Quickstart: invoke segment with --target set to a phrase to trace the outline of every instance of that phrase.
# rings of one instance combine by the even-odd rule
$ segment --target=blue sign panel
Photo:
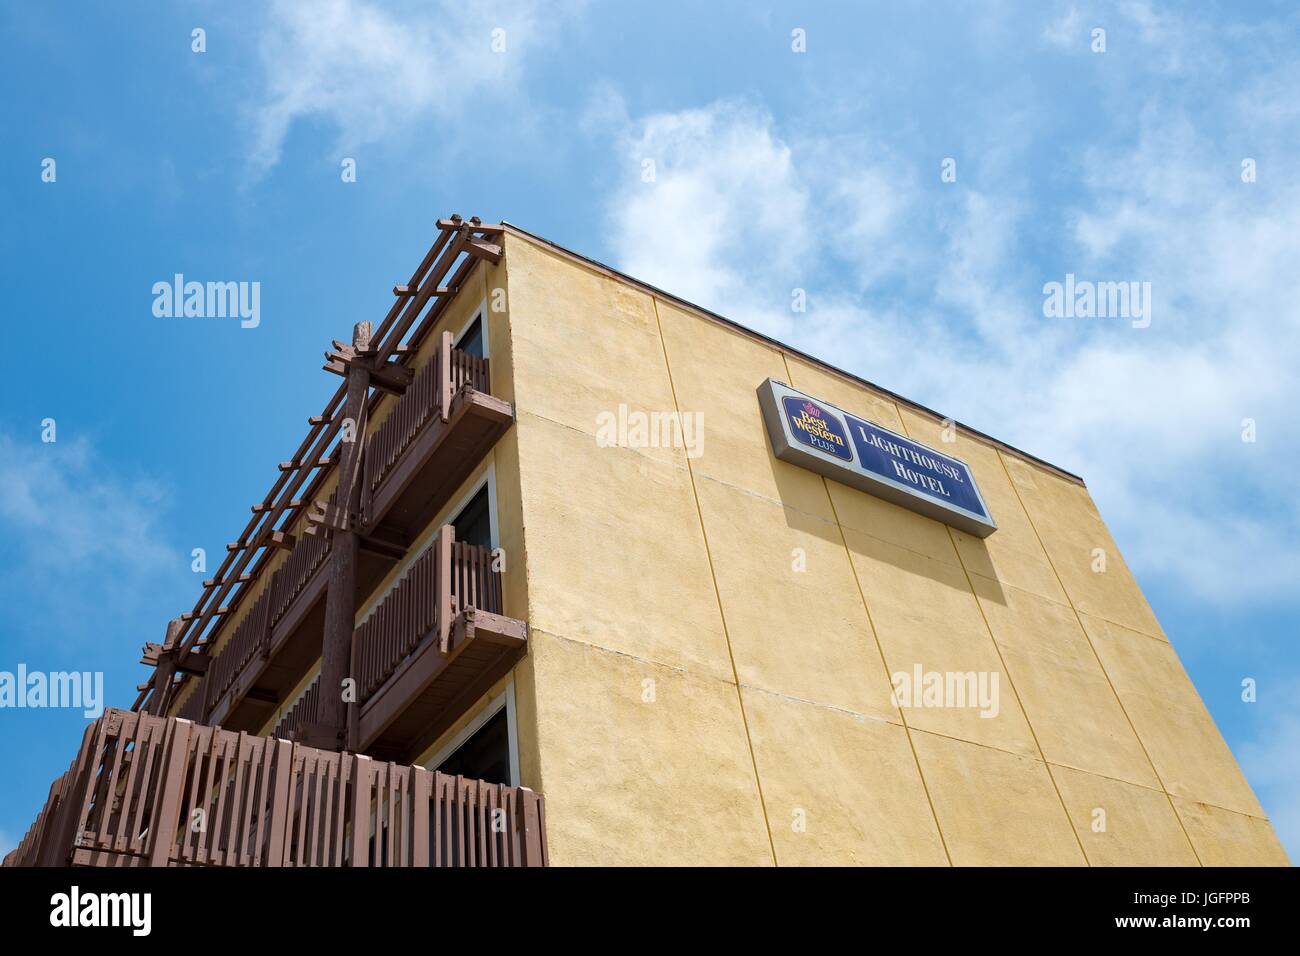
[[[775,456],[983,538],[997,529],[970,470],[964,462],[769,379],[757,391]]]
[[[976,490],[968,467],[963,463],[871,423],[847,414],[846,418],[860,465],[864,470],[910,486],[920,493],[986,518],[988,513]]]

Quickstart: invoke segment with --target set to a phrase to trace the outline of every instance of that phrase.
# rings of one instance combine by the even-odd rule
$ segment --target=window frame
[[[429,770],[436,770],[489,721],[505,708],[506,714],[510,787],[520,787],[519,776],[518,743],[515,690],[513,678],[503,690],[484,705],[466,725],[422,764]]]

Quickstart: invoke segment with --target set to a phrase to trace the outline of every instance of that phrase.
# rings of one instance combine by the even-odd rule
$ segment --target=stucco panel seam
[[[740,684],[730,635],[704,521],[694,474],[688,457],[686,467],[690,480],[697,518],[704,543],[714,593],[717,604],[736,688],[736,693],[759,801],[774,866],[779,864],[766,803],[762,791],[762,785]],[[680,415],[681,410],[672,373],[672,367],[662,329],[657,298],[651,297],[659,339],[665,362],[675,411]]]
[[[1000,452],[998,458],[1017,498],[1046,556],[1047,561],[1070,605],[1071,610],[1119,706],[1152,770],[1163,791],[1198,864],[1204,865],[1173,799],[1162,779],[1139,732],[1101,659],[1076,607],[1043,541],[1032,516],[1020,497],[1019,490]]]
[[[889,672],[884,653],[858,573],[831,494],[825,476],[822,476],[822,482],[849,565],[884,671],[888,676]],[[912,737],[912,729],[908,724],[902,708],[898,707],[900,723],[904,729],[922,787],[925,794],[938,835],[946,857],[950,866],[954,865],[930,791]],[[782,352],[782,360],[786,370],[787,379],[793,381],[787,357]]]
[[[1017,704],[1025,720],[1026,725],[1041,758],[1058,799],[1067,824],[1087,865],[1092,865],[1082,841],[1071,819],[1068,807],[1050,765],[1046,760],[1044,752],[1027,710],[1016,687],[999,644],[990,625],[985,611],[957,544],[952,527],[945,526],[968,587],[977,607],[979,614]],[[903,432],[908,438],[912,437],[899,409],[900,422]]]

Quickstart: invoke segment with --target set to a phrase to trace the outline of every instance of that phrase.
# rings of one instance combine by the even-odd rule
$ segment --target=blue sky
[[[305,8],[279,3],[4,4],[0,11],[4,121],[0,126],[0,269],[9,351],[0,423],[0,668],[104,670],[108,704],[129,705],[145,672],[134,655],[198,594],[189,551],[202,546],[218,560],[336,382],[314,358],[359,319],[379,320],[446,213],[507,219],[791,343],[1084,476],[1128,561],[1290,851],[1300,860],[1300,575],[1296,366],[1300,366],[1300,142],[1300,17],[1285,4],[1198,4],[1193,10],[1136,3],[947,4],[923,13],[899,4],[627,3],[334,3]],[[74,751],[84,720],[77,711],[7,711],[0,741],[0,853],[20,836]],[[179,272],[196,279],[261,282],[261,323],[153,317],[151,287]],[[1070,273],[1092,281],[1150,281],[1152,323],[1044,317],[1043,286]],[[807,290],[808,312],[790,311],[792,289]],[[40,442],[44,418],[57,420],[57,443]],[[1241,701],[1242,679],[1257,681],[1257,702]],[[357,182],[341,181],[342,159],[356,160]],[[192,51],[193,28],[206,29],[206,52]],[[956,160],[956,182],[940,181],[944,159]],[[792,51],[792,30],[805,30],[807,52]],[[55,159],[56,181],[42,182],[43,159]],[[1094,52],[1093,28],[1105,29],[1105,52]]]

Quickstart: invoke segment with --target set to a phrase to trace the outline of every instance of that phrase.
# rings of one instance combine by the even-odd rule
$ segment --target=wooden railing
[[[207,698],[205,707],[209,708],[222,697],[254,657],[260,653],[266,653],[271,631],[270,614],[274,577],[271,587],[266,588],[234,631],[230,639],[211,661],[207,674],[206,686]],[[196,719],[205,719],[206,713]]]
[[[485,393],[489,393],[489,365],[487,359],[473,356],[453,347],[451,332],[443,332],[439,350],[415,377],[386,419],[367,441],[364,468],[363,488],[370,492],[375,490],[401,458],[402,454],[430,420],[438,415],[445,422],[448,418],[452,399],[460,389],[467,386]]]
[[[200,721],[205,718],[208,698],[208,676],[205,674],[195,682],[194,688],[180,708],[176,716],[196,722]]]
[[[303,535],[283,565],[272,572],[267,586],[221,648],[211,659],[207,672],[177,715],[196,722],[204,722],[216,704],[257,656],[269,654],[272,628],[286,613],[328,556],[331,545],[326,534]]]
[[[503,612],[502,586],[500,572],[493,569],[493,552],[489,549],[462,542],[451,541],[451,589],[453,606],[462,610],[471,607],[498,614]],[[445,526],[449,541],[452,534],[452,526]]]
[[[443,525],[429,548],[413,563],[399,582],[354,634],[353,668],[360,702],[364,703],[388,680],[406,658],[428,639],[437,641],[442,652],[447,652],[451,628],[458,613],[469,607],[501,614],[502,608],[500,573],[493,570],[491,550],[455,540],[453,526]]]
[[[329,553],[331,543],[327,534],[318,531],[315,535],[301,535],[285,563],[274,573],[270,587],[270,626],[274,627],[292,605],[293,601],[306,586]],[[329,500],[334,502],[334,495]]]
[[[45,808],[4,865],[189,866],[532,866],[546,864],[544,800],[531,790],[467,779],[351,754],[322,751],[274,738],[254,736],[136,712],[109,710],[88,728],[76,761],[51,789]]]
[[[273,731],[273,736],[285,739],[293,739],[308,724],[316,720],[319,702],[319,675],[307,689],[280,719]]]

